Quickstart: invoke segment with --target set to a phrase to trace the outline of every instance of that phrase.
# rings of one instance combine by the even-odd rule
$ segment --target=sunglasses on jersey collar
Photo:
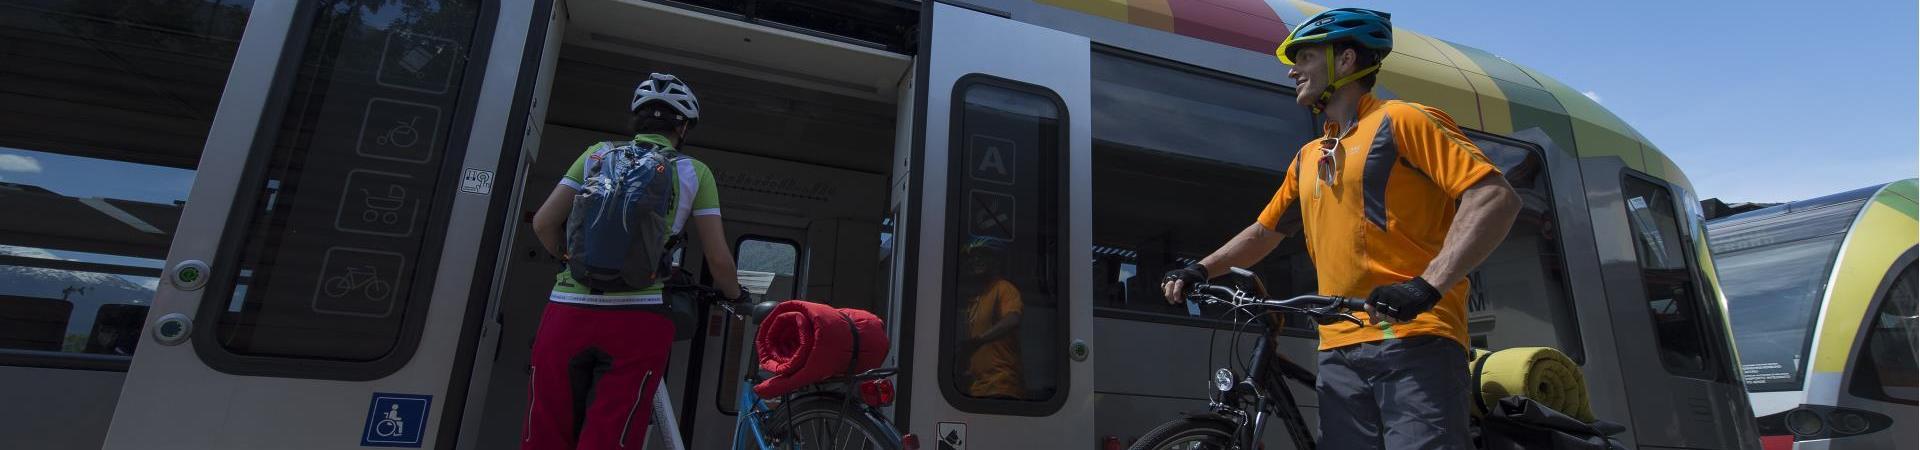
[[[1321,137],[1318,141],[1321,153],[1317,161],[1317,174],[1322,184],[1329,186],[1336,185],[1339,166],[1339,158],[1341,150],[1340,139],[1331,136]]]

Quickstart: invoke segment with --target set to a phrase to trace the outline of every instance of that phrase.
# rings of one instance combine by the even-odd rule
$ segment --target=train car
[[[901,396],[888,411],[899,428],[926,443],[990,449],[1097,448],[1134,439],[1158,422],[1204,407],[1206,379],[1228,349],[1208,347],[1210,334],[1233,335],[1211,310],[1167,306],[1152,289],[1160,272],[1203,254],[1254,219],[1298,146],[1318,130],[1271,51],[1292,26],[1323,7],[1281,0],[1108,0],[976,1],[832,0],[171,1],[8,0],[0,3],[0,115],[0,250],[0,392],[12,407],[0,412],[0,441],[13,448],[206,449],[386,447],[514,449],[526,414],[527,352],[558,263],[543,253],[527,225],[534,208],[587,144],[626,138],[626,105],[633,85],[651,72],[671,72],[690,82],[703,100],[704,117],[683,148],[713,167],[742,269],[775,273],[773,295],[869,309],[889,319]],[[1665,153],[1595,102],[1542,73],[1476,49],[1401,28],[1375,94],[1443,107],[1503,169],[1526,203],[1514,232],[1474,276],[1471,325],[1476,346],[1557,346],[1582,365],[1598,417],[1629,427],[1619,438],[1637,448],[1733,449],[1758,446],[1692,184]],[[957,271],[961,243],[983,236],[1010,244],[1006,274],[1022,293],[1019,393],[975,397],[955,348],[965,320]],[[750,330],[714,311],[676,351],[668,381],[691,449],[727,446]],[[1255,268],[1277,294],[1312,291],[1314,270],[1297,238]],[[1282,351],[1300,361],[1312,355],[1313,331],[1292,320]],[[381,408],[399,405],[406,427],[374,433]]]
[[[1915,421],[1915,253],[1920,247],[1920,225],[1915,225],[1916,181],[1906,179],[1711,220],[1707,230],[1727,301],[1744,381],[1767,449],[1915,449],[1914,429],[1899,425]]]

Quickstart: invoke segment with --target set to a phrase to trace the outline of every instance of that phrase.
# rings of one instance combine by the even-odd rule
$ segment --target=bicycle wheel
[[[865,415],[859,404],[828,396],[810,396],[796,399],[767,412],[764,416],[776,449],[789,450],[900,450],[900,444],[890,425]]]
[[[1161,425],[1151,430],[1133,444],[1128,450],[1225,450],[1233,447],[1233,437],[1234,431],[1228,424],[1213,420],[1190,418],[1182,418]]]

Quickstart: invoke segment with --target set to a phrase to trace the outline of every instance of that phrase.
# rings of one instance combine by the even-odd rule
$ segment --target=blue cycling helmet
[[[1364,48],[1376,51],[1382,58],[1392,50],[1392,31],[1389,13],[1359,8],[1336,8],[1316,14],[1295,28],[1274,52],[1280,61],[1289,65],[1295,65],[1292,54],[1305,46],[1350,42]],[[1338,89],[1378,71],[1381,67],[1379,63],[1357,70],[1345,77],[1337,77],[1334,70],[1332,46],[1326,47],[1327,75],[1332,80],[1322,93],[1313,108],[1316,114]]]
[[[1384,54],[1392,50],[1392,29],[1389,13],[1359,8],[1339,8],[1328,10],[1315,15],[1296,27],[1274,52],[1281,62],[1293,65],[1291,54],[1300,46],[1338,42],[1344,40],[1351,40],[1362,47],[1379,51]]]

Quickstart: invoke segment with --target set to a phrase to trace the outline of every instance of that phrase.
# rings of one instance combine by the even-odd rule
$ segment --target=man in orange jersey
[[[1306,144],[1294,158],[1278,191],[1254,223],[1197,264],[1169,272],[1161,285],[1169,302],[1181,302],[1192,285],[1261,260],[1289,235],[1302,232],[1317,273],[1319,295],[1367,298],[1366,326],[1343,322],[1321,323],[1318,381],[1321,447],[1345,449],[1471,449],[1469,434],[1468,328],[1466,319],[1467,275],[1503,241],[1519,209],[1520,201],[1499,171],[1441,110],[1414,103],[1376,99],[1370,92],[1381,60],[1392,51],[1392,33],[1388,13],[1343,7],[1318,14],[1297,27],[1275,52],[1296,82],[1296,101],[1323,114],[1323,136]]]

